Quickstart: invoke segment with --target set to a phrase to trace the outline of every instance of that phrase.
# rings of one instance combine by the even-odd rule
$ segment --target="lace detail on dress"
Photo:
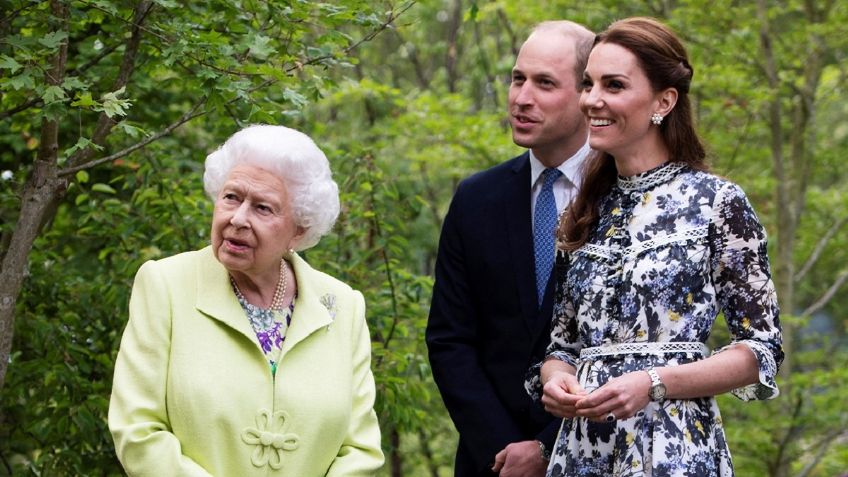
[[[596,256],[608,260],[613,260],[614,256],[618,255],[616,251],[609,247],[601,246],[589,243],[586,243],[578,249],[575,253],[583,253]]]
[[[620,189],[626,192],[646,190],[668,181],[675,177],[679,171],[686,167],[685,163],[675,162],[667,162],[653,169],[631,177],[625,177],[619,176],[617,184]]]
[[[693,240],[708,237],[709,225],[697,227],[683,230],[647,240],[625,248],[621,249],[614,248],[590,243],[586,243],[573,253],[583,254],[596,256],[606,260],[611,260],[618,259],[622,256],[629,258],[635,257],[644,252],[677,242],[683,243]]]
[[[708,237],[709,225],[699,227],[683,230],[663,236],[650,239],[632,246],[628,247],[624,250],[624,254],[628,256],[636,256],[645,251],[649,250],[673,243],[678,242],[685,242],[696,239]]]

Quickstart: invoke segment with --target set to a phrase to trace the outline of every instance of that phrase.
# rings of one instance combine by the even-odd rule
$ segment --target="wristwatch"
[[[550,460],[551,456],[551,451],[547,448],[543,442],[539,441],[537,441],[539,444],[540,454],[542,459],[546,462]]]
[[[650,368],[646,370],[651,379],[652,384],[649,390],[649,396],[652,401],[657,402],[661,402],[665,400],[667,388],[662,382],[658,374],[654,368]]]

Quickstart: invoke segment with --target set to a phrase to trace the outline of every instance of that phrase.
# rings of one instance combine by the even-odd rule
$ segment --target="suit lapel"
[[[537,328],[538,309],[535,286],[535,267],[533,251],[531,211],[530,202],[530,170],[529,153],[524,153],[515,163],[512,169],[512,173],[506,184],[504,209],[506,213],[508,245],[507,250],[511,257],[518,287],[520,304],[523,316],[528,327],[531,332]]]

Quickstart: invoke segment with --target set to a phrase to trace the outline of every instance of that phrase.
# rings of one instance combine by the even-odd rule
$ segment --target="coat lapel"
[[[512,174],[505,185],[506,189],[504,209],[507,224],[508,250],[512,260],[518,286],[520,305],[522,313],[529,330],[536,330],[539,311],[535,288],[535,267],[533,251],[531,211],[530,202],[530,170],[529,153],[524,153],[512,168]]]
[[[297,296],[291,324],[287,332],[286,339],[282,349],[281,360],[292,348],[315,332],[329,327],[332,323],[335,316],[336,304],[336,295],[322,284],[326,280],[320,280],[319,274],[306,262],[296,254],[292,254],[291,262],[297,281]]]
[[[250,325],[241,306],[232,289],[227,271],[224,267],[214,256],[211,247],[207,247],[200,252],[204,255],[198,265],[197,298],[196,308],[201,312],[210,317],[221,322],[237,331],[258,345],[257,338]]]
[[[316,331],[328,326],[332,323],[335,309],[335,295],[321,286],[322,281],[317,279],[319,274],[295,253],[291,260],[297,282],[297,295],[292,322],[287,332],[281,358],[290,349]],[[204,258],[198,265],[197,301],[196,308],[206,315],[237,331],[258,345],[257,339],[231,287],[227,270],[216,260],[210,246],[202,251]]]

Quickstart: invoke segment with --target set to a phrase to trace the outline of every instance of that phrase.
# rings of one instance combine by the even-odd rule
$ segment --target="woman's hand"
[[[647,405],[650,400],[649,391],[651,384],[651,379],[647,372],[642,370],[628,373],[612,379],[575,403],[576,415],[600,422],[605,422],[610,414],[617,419],[625,419],[633,416]]]
[[[580,385],[575,375],[566,371],[554,371],[544,384],[542,400],[545,410],[556,416],[566,418],[571,418],[577,416],[577,410],[575,404],[585,398],[587,395],[586,391]]]

